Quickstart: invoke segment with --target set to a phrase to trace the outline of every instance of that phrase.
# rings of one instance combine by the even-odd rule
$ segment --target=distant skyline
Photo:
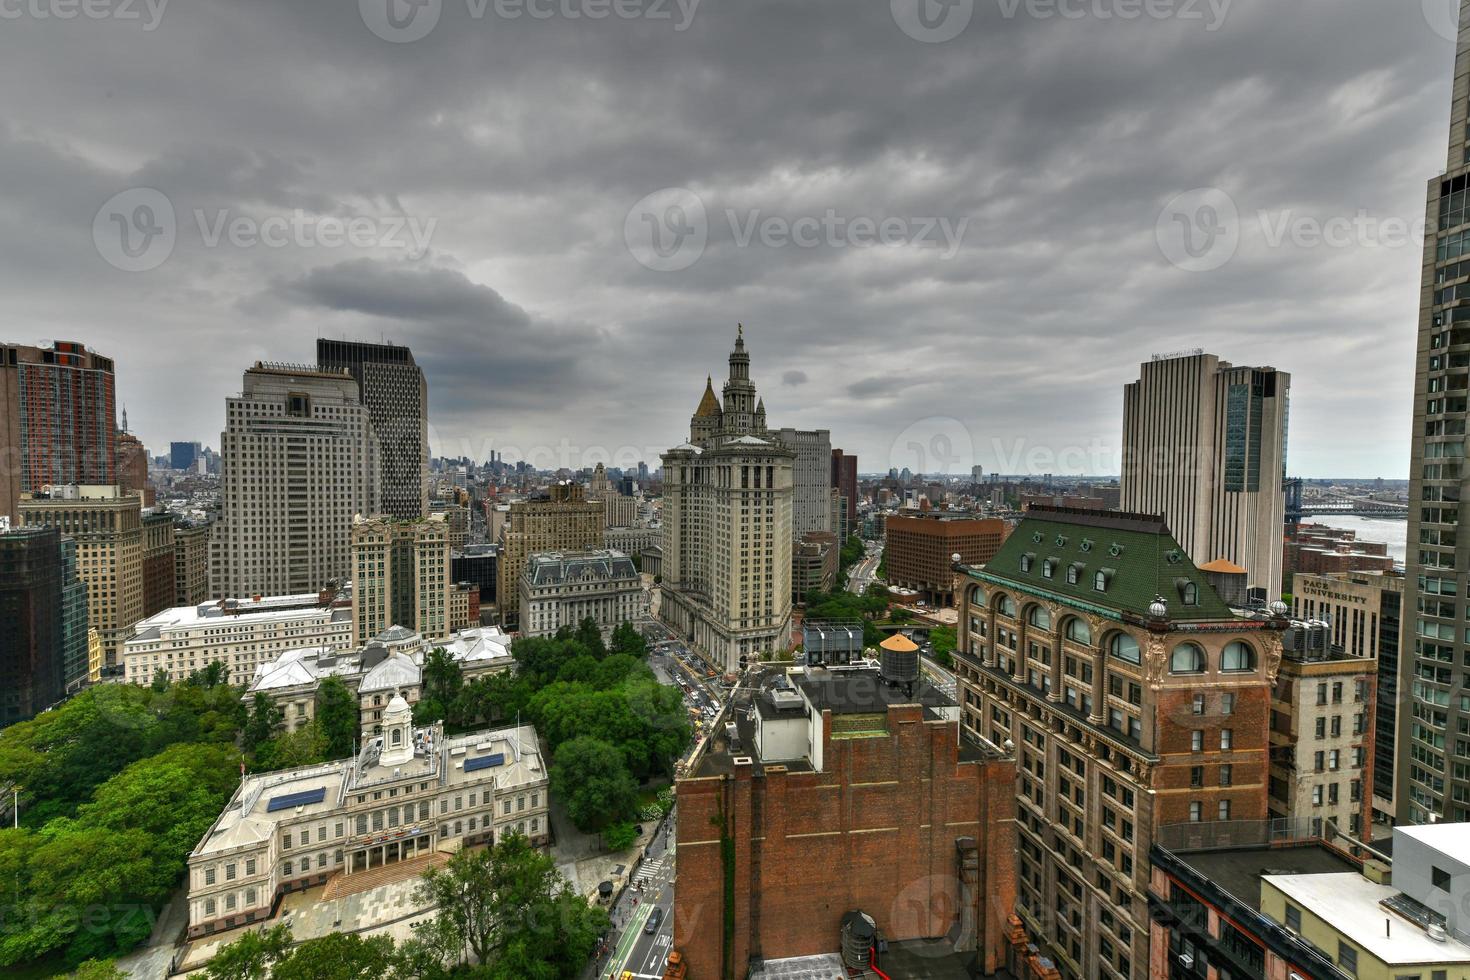
[[[573,466],[648,461],[682,439],[708,373],[721,378],[737,320],[743,323],[772,426],[821,427],[869,473],[898,467],[1117,473],[1123,387],[1153,353],[1200,346],[1235,363],[1271,365],[1293,374],[1288,460],[1293,476],[1407,477],[1425,180],[1442,170],[1454,51],[1446,18],[1375,0],[1189,5],[1205,18],[1045,17],[1047,5],[974,3],[970,20],[938,34],[905,17],[905,3],[668,3],[669,17],[504,17],[447,2],[417,41],[364,20],[369,5],[258,0],[245,18],[225,0],[200,0],[133,21],[17,17],[0,33],[0,78],[18,93],[0,130],[8,180],[0,190],[0,335],[13,342],[74,338],[116,359],[119,405],[154,454],[177,440],[219,445],[225,401],[254,360],[313,363],[316,336],[406,343],[429,378],[432,452],[486,458],[491,448]]]

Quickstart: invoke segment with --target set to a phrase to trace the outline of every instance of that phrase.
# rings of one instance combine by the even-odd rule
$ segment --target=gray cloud
[[[0,80],[16,93],[0,126],[0,278],[3,336],[87,340],[115,357],[133,426],[155,450],[174,438],[217,442],[225,398],[254,359],[309,360],[317,334],[407,342],[429,372],[434,430],[450,447],[549,445],[565,439],[582,451],[653,450],[681,440],[708,373],[720,378],[737,319],[743,322],[772,423],[825,428],[869,470],[911,464],[912,447],[939,439],[994,471],[1021,446],[1059,458],[1119,439],[1122,386],[1153,351],[1196,346],[1293,371],[1292,470],[1307,474],[1403,475],[1407,459],[1420,252],[1414,247],[1271,247],[1261,230],[1278,217],[1423,217],[1424,181],[1442,168],[1454,48],[1417,15],[1374,0],[1237,1],[1214,32],[1197,22],[1010,17],[985,0],[962,35],[941,45],[916,42],[897,28],[886,4],[704,0],[686,31],[660,20],[474,19],[455,1],[423,41],[391,45],[366,30],[355,4],[202,1],[168,8],[155,31],[123,23],[14,19],[0,35]],[[194,213],[245,216],[409,216],[436,223],[430,250],[211,246],[199,236]],[[158,188],[179,214],[179,241],[167,261],[149,273],[121,273],[100,259],[91,232],[94,213],[114,193],[136,185]],[[1180,192],[1209,185],[1227,190],[1239,209],[1242,245],[1224,268],[1191,274],[1165,262],[1154,234],[1160,209]],[[665,186],[690,188],[706,208],[706,246],[688,269],[663,273],[638,264],[623,243],[630,207]],[[793,226],[832,214],[842,221],[970,219],[958,251],[822,238],[815,246],[742,234],[767,218]]]

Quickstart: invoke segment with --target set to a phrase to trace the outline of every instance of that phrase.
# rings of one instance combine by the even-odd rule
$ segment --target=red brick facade
[[[923,721],[920,706],[890,707],[887,737],[823,738],[824,772],[791,772],[784,766],[737,762],[731,775],[687,779],[678,782],[678,874],[675,903],[674,946],[685,954],[691,978],[718,978],[725,975],[725,889],[733,888],[730,977],[745,978],[751,957],[775,959],[837,951],[841,915],[858,909],[872,916],[883,935],[894,940],[937,937],[950,933],[966,904],[980,956],[988,970],[1004,964],[1007,928],[1015,891],[1015,769],[1010,760],[960,761],[955,722]],[[976,849],[962,871],[957,841],[972,840]],[[729,882],[722,851],[734,852]],[[822,730],[832,731],[829,712]]]

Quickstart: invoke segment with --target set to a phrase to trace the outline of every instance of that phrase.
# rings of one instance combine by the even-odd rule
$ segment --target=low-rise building
[[[805,533],[793,547],[792,587],[794,604],[803,602],[807,594],[813,591],[831,592],[836,582],[840,553],[836,536],[829,532],[814,531]]]
[[[547,766],[541,755],[535,730],[529,726],[474,733],[446,739],[440,725],[415,729],[407,701],[396,697],[385,710],[382,734],[366,741],[357,757],[304,768],[253,775],[245,779],[188,859],[188,936],[192,939],[271,918],[283,894],[319,885],[336,875],[351,875],[389,864],[495,841],[514,831],[543,847],[549,839]]]
[[[126,683],[149,684],[160,670],[174,683],[218,660],[224,664],[230,681],[238,684],[253,676],[258,666],[273,661],[288,650],[320,646],[342,651],[351,648],[352,614],[350,600],[331,592],[226,600],[168,609],[137,623],[133,634],[123,645],[121,658]]]
[[[745,681],[676,785],[678,813],[673,947],[682,951],[691,976],[745,978],[758,962],[821,955],[841,948],[844,927],[855,914],[888,943],[941,936],[989,975],[1010,963],[1009,922],[1015,894],[1015,761],[1004,752],[959,730],[955,700],[919,679],[917,656],[891,662],[885,674],[867,664],[851,668],[763,668]]]
[[[547,636],[564,626],[576,628],[585,619],[592,618],[606,635],[623,622],[634,622],[647,616],[647,603],[640,576],[631,559],[621,552],[601,550],[584,552],[532,554],[526,562],[520,583],[521,633],[527,636]]]

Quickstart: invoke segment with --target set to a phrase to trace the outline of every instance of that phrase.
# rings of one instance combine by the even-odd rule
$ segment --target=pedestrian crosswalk
[[[645,861],[632,878],[633,883],[637,885],[646,885],[661,876],[665,867],[664,858],[661,858]]]

